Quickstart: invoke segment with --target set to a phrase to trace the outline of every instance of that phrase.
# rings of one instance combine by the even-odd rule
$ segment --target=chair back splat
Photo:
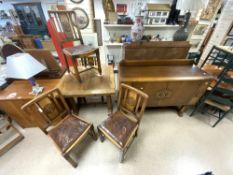
[[[64,97],[61,94],[60,90],[58,89],[54,89],[45,94],[43,94],[35,99],[27,103],[21,107],[21,108],[26,111],[31,109],[28,108],[31,108],[33,105],[36,106],[37,110],[44,119],[46,121],[47,125],[42,128],[41,128],[45,133],[47,129],[47,128],[55,122],[60,119],[65,117],[66,115],[70,113],[70,110],[68,106],[65,101]]]
[[[137,89],[132,87],[122,83],[119,91],[118,104],[118,110],[124,112],[127,116],[128,114],[133,117],[134,120],[138,123],[139,123],[144,113],[148,97],[148,95],[142,92]]]
[[[6,60],[7,57],[14,54],[19,53],[23,53],[24,51],[20,48],[17,46],[13,44],[8,43],[8,44],[3,45],[1,51],[1,53],[4,59]]]
[[[75,41],[80,41],[80,44],[83,44],[83,41],[81,33],[79,28],[76,22],[77,21],[77,17],[74,11],[64,10],[60,11],[48,11],[49,17],[54,20],[54,25],[56,25],[57,26],[53,28],[59,31],[55,31],[57,32],[61,32],[65,34],[63,43],[64,42]]]

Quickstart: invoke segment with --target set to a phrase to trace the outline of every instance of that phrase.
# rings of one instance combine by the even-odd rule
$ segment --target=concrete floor
[[[107,140],[103,144],[99,140],[95,142],[90,138],[86,139],[80,147],[74,153],[78,157],[79,166],[75,169],[62,157],[50,139],[41,132],[38,128],[26,129],[22,131],[25,136],[25,139],[0,158],[0,175],[72,175],[78,174],[83,175],[99,174],[104,175],[139,175],[143,174],[150,175],[196,175],[207,171],[211,171],[216,175],[233,175],[233,118],[232,113],[215,128],[211,128],[209,124],[215,120],[211,117],[202,116],[198,113],[193,118],[188,117],[189,111],[182,118],[178,117],[176,111],[171,109],[154,109],[147,110],[142,121],[138,136],[134,141],[127,154],[124,164],[119,163],[119,150]],[[89,105],[81,109],[80,116],[88,120],[93,122],[95,126],[107,117],[106,106],[100,104],[96,106]]]

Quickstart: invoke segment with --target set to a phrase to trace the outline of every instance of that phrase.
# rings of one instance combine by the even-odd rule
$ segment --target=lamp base
[[[33,95],[37,95],[42,92],[43,92],[44,87],[41,86],[37,84],[34,86],[32,86],[32,90],[29,94]]]

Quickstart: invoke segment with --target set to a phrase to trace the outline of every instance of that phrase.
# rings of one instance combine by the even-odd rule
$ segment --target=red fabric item
[[[47,27],[53,42],[55,48],[58,54],[59,59],[63,67],[64,66],[65,68],[66,64],[65,61],[65,57],[62,51],[63,48],[67,48],[72,47],[74,46],[73,42],[67,42],[63,44],[62,48],[60,47],[58,39],[61,41],[65,39],[66,36],[65,35],[63,32],[58,32],[53,29],[52,20],[54,19],[49,19],[47,23]],[[68,63],[71,67],[72,66],[72,62],[70,57],[66,58],[68,59]],[[57,35],[58,37],[58,38],[56,37]]]

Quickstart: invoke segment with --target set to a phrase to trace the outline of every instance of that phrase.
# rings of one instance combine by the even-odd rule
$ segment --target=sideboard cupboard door
[[[171,106],[175,106],[192,105],[196,103],[198,99],[202,96],[205,91],[206,87],[205,81],[177,81],[175,82],[142,82],[130,83],[132,86],[136,88],[141,90],[149,95],[149,97],[147,107],[156,107]]]
[[[163,102],[162,99],[165,100],[169,94],[166,94],[166,91],[163,90],[167,89],[167,83],[162,83],[146,82],[135,82],[137,83],[132,83],[132,86],[146,93],[149,97],[147,104],[147,107],[159,106],[163,106]]]

